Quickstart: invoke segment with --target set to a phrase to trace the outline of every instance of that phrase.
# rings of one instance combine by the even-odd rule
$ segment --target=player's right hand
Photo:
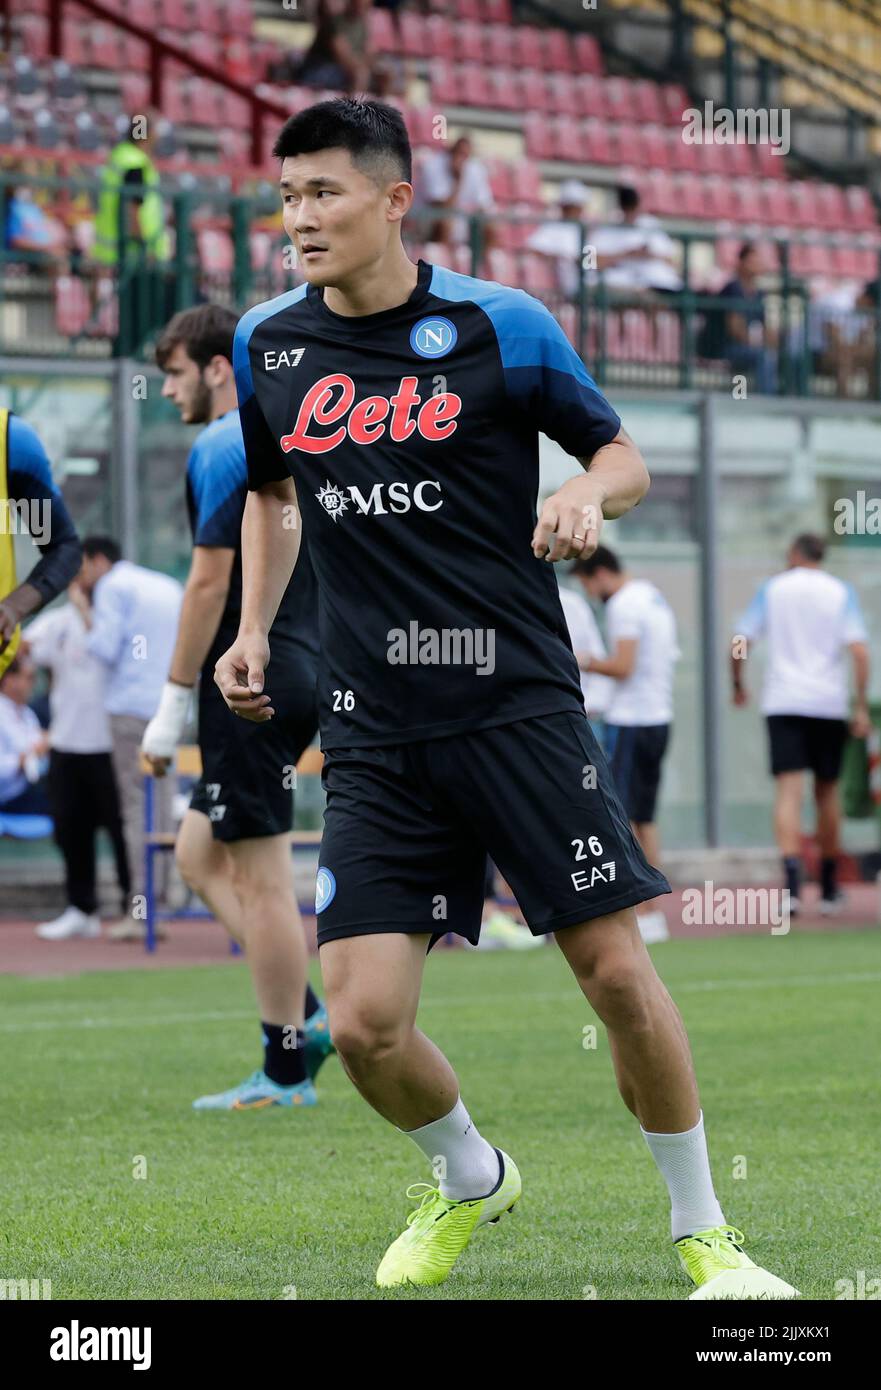
[[[238,716],[257,722],[267,722],[275,713],[269,696],[264,693],[264,673],[270,657],[268,640],[263,637],[239,634],[233,644],[216,662],[214,679],[229,709]]]

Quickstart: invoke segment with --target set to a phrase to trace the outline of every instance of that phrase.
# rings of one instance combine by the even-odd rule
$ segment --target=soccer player
[[[731,657],[733,704],[744,706],[749,698],[743,676],[749,646],[765,635],[769,645],[761,709],[767,720],[771,771],[775,781],[774,826],[793,914],[800,910],[802,866],[800,841],[803,772],[813,773],[821,867],[821,914],[834,916],[842,907],[837,880],[841,816],[837,785],[848,732],[848,690],[846,654],[849,650],[853,666],[855,694],[849,726],[855,737],[866,737],[870,728],[867,695],[869,676],[869,654],[867,630],[854,589],[821,568],[826,546],[819,536],[803,533],[792,542],[786,558],[787,568],[762,585],[737,626]]]
[[[187,464],[187,503],[194,547],[168,679],[157,712],[144,733],[142,748],[156,774],[163,776],[185,731],[194,684],[199,681],[198,718],[202,773],[177,836],[176,860],[183,878],[246,951],[262,1020],[264,1065],[232,1089],[195,1100],[194,1108],[236,1110],[313,1105],[317,1099],[312,1080],[331,1048],[327,1013],[307,983],[307,951],[295,890],[290,842],[296,762],[316,733],[317,618],[314,578],[306,556],[296,582],[282,596],[272,629],[273,679],[278,718],[266,728],[232,718],[213,680],[214,664],[237,632],[242,586],[242,518],[247,490],[247,471],[232,368],[232,347],[237,317],[225,308],[208,304],[180,312],[168,323],[157,344],[156,359],[165,374],[163,396],[174,402],[184,423],[205,425],[193,444]]]
[[[663,759],[668,748],[673,712],[673,669],[679,654],[674,613],[656,586],[645,580],[631,578],[613,551],[600,545],[589,557],[577,560],[573,569],[588,594],[606,604],[606,626],[611,655],[600,657],[577,653],[582,670],[611,677],[615,686],[605,712],[604,744],[614,782],[648,862],[656,865],[660,859],[660,843],[655,816]],[[637,914],[641,934],[647,945],[670,939],[667,923],[659,903],[645,902]]]
[[[452,1065],[414,1023],[426,953],[448,929],[474,942],[479,929],[487,851],[511,885],[533,933],[553,932],[582,989],[608,1028],[621,1096],[637,1116],[671,1193],[673,1237],[696,1284],[775,1282],[750,1264],[714,1195],[694,1075],[683,1025],[639,937],[632,906],[669,889],[633,835],[590,727],[551,564],[595,549],[603,515],[617,516],[641,500],[649,483],[641,457],[547,309],[522,292],[408,260],[400,224],[412,203],[411,152],[400,112],[377,102],[342,98],[308,108],[285,123],[273,150],[282,162],[283,218],[308,283],[246,313],[237,328],[234,359],[250,478],[243,533],[244,588],[240,632],[217,666],[216,681],[238,716],[262,722],[276,714],[269,628],[296,561],[301,534],[282,525],[287,508],[297,502],[319,586],[319,698],[327,805],[316,896],[321,961],[334,1040],[346,1070],[366,1101],[419,1148],[437,1177],[378,1267],[379,1285],[432,1284],[445,1280],[476,1229],[513,1207],[522,1187],[516,1164],[469,1118]],[[553,436],[586,470],[549,498],[536,521],[539,428]]]
[[[79,540],[60,493],[52,480],[50,464],[39,438],[31,426],[6,408],[0,408],[0,675],[11,663],[21,642],[21,622],[57,597],[77,574],[81,559]],[[16,583],[14,537],[20,528],[27,530],[40,550],[40,558],[24,582]]]

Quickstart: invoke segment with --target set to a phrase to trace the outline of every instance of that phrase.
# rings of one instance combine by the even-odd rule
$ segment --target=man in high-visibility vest
[[[126,189],[124,213],[125,261],[167,261],[170,256],[170,240],[165,228],[165,217],[158,171],[151,156],[155,143],[156,120],[152,117],[137,116],[132,119],[129,133],[115,145],[101,174],[101,187],[95,226],[95,241],[92,248],[93,259],[104,265],[116,266],[119,259],[119,222],[121,190]]]
[[[13,660],[21,640],[20,622],[57,597],[77,574],[81,563],[80,543],[60,493],[52,479],[49,461],[34,428],[7,409],[0,407],[0,676]],[[24,582],[16,583],[14,536],[21,531],[28,531],[42,555]]]
[[[128,134],[113,148],[102,172],[92,256],[99,265],[118,271],[120,352],[137,351],[146,337],[167,320],[174,307],[174,279],[170,273],[171,239],[165,227],[165,210],[160,188],[160,175],[152,159],[158,117],[152,114],[132,117]]]

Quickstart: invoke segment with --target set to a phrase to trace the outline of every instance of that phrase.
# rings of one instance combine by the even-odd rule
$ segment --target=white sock
[[[479,1134],[460,1098],[447,1115],[418,1129],[405,1132],[419,1147],[431,1164],[441,1192],[446,1197],[457,1200],[471,1199],[487,1195],[499,1182],[500,1166],[495,1149]]]
[[[669,1134],[642,1132],[654,1159],[667,1185],[671,1201],[671,1229],[674,1242],[697,1231],[724,1224],[724,1217],[714,1191],[701,1112],[695,1128],[684,1132]]]

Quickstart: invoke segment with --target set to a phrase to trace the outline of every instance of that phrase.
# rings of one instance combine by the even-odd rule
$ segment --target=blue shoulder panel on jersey
[[[497,283],[466,276],[435,265],[429,288],[431,293],[453,302],[473,302],[486,312],[496,331],[504,369],[537,366],[546,366],[570,373],[587,386],[597,388],[580,358],[565,338],[557,322],[544,304],[524,291]]]
[[[43,446],[33,427],[16,414],[11,414],[9,418],[8,439],[8,485],[10,497],[33,498],[50,497],[57,498],[58,492],[52,478],[51,467]]]
[[[591,457],[599,448],[615,439],[621,428],[621,420],[601,392],[555,318],[543,303],[521,290],[459,274],[442,267],[434,267],[429,292],[451,303],[473,303],[486,314],[496,334],[508,397],[519,406],[529,423],[556,440],[567,452],[578,458]]]
[[[255,328],[267,319],[304,299],[309,286],[305,283],[273,299],[254,306],[243,315],[236,328],[233,349],[233,366],[240,408],[254,392],[253,380],[249,354],[250,339]]]
[[[195,505],[194,544],[237,548],[240,537],[242,515],[247,485],[247,470],[243,438],[238,412],[234,411],[210,424],[195,441],[188,460],[187,472]]]

